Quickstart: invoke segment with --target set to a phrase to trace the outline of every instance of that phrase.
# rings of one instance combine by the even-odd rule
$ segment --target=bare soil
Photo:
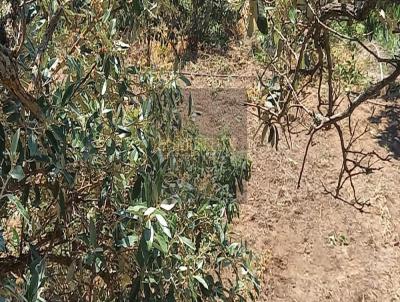
[[[355,112],[354,120],[360,120],[360,127],[370,125],[370,131],[359,144],[366,150],[375,150],[383,155],[391,153],[394,157],[390,163],[383,163],[383,170],[358,180],[357,187],[361,196],[372,204],[364,214],[351,207],[324,194],[321,182],[328,186],[333,186],[337,178],[341,157],[338,139],[334,131],[327,131],[317,136],[309,154],[300,190],[296,188],[307,139],[306,135],[293,136],[293,147],[289,148],[282,143],[279,152],[268,146],[261,146],[257,138],[252,139],[259,123],[242,105],[246,100],[246,90],[254,79],[201,77],[193,76],[190,91],[194,100],[195,120],[204,135],[213,139],[222,131],[230,131],[235,147],[246,151],[253,164],[251,181],[248,185],[247,192],[241,203],[241,216],[233,226],[234,237],[246,240],[257,256],[256,268],[262,281],[262,293],[258,301],[400,301],[400,151],[399,128],[400,100],[377,100],[398,107],[378,106],[367,104]],[[256,70],[251,62],[241,64],[230,59],[222,61],[227,65],[226,73],[250,74]],[[188,66],[186,71],[195,72],[222,73],[212,65],[221,66],[217,61],[212,62],[207,57],[200,60],[195,66]],[[375,106],[374,117],[370,117]]]

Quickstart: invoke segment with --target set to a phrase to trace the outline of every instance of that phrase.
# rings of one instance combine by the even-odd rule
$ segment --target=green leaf
[[[15,196],[10,196],[9,198],[10,202],[14,204],[16,207],[18,211],[21,215],[26,221],[28,224],[29,226],[30,224],[30,219],[29,214],[25,207],[21,204],[20,200]]]
[[[144,212],[144,216],[149,216],[155,212],[156,208],[152,207],[149,208],[145,210],[147,211]]]
[[[192,241],[188,238],[187,237],[179,236],[180,239],[182,243],[183,243],[192,250],[194,251],[196,250],[195,246]]]
[[[191,86],[191,83],[189,79],[185,76],[181,74],[179,77],[186,85],[187,86]]]
[[[16,181],[21,181],[25,176],[23,169],[21,165],[16,165],[9,173],[9,174],[12,178],[18,180]]]
[[[204,280],[202,276],[198,275],[195,275],[194,277],[204,288],[208,289],[208,285],[205,280]]]
[[[268,21],[266,15],[265,7],[263,1],[264,0],[257,0],[257,18],[256,20],[257,26],[261,33],[265,35],[268,34]]]
[[[129,248],[129,247],[133,247],[138,240],[138,236],[136,235],[129,235],[127,236],[126,236],[119,241],[117,245],[120,247]]]
[[[74,178],[75,180],[74,176],[69,173],[65,170],[63,170],[62,173],[64,177],[64,178],[67,182],[70,187],[72,187],[74,184]]]
[[[73,84],[69,84],[67,88],[65,90],[63,94],[61,104],[64,105],[68,103],[68,102],[71,98],[74,92],[75,84],[76,83],[71,83]]]
[[[290,21],[291,21],[292,24],[296,24],[297,18],[297,11],[295,7],[291,7],[288,12],[288,16]]]
[[[2,252],[6,252],[6,245],[3,235],[3,233],[0,229],[0,253]]]
[[[115,44],[119,49],[129,49],[130,45],[122,41],[116,41]]]
[[[106,9],[102,17],[102,20],[104,23],[107,22],[109,17],[110,17],[111,13],[111,8],[107,8],[109,9]]]
[[[168,224],[164,217],[159,214],[155,214],[156,218],[161,226],[162,229],[165,234],[170,238],[172,238],[171,232],[169,228],[168,229]]]
[[[14,159],[16,158],[16,154],[18,146],[18,144],[20,137],[20,129],[18,129],[14,134],[12,137],[11,144],[10,155],[12,159]]]
[[[143,12],[144,8],[143,1],[141,0],[133,0],[133,8],[136,15],[140,15]]]
[[[156,218],[160,224],[161,226],[168,227],[168,224],[164,217],[159,214],[154,215],[156,216]]]
[[[148,250],[150,251],[152,247],[154,239],[154,231],[153,226],[152,226],[150,221],[149,221],[147,226],[144,230],[144,238],[146,243],[147,249]]]
[[[116,19],[112,19],[110,23],[110,35],[111,37],[115,35],[116,31]]]
[[[157,248],[162,252],[165,254],[169,253],[168,252],[168,246],[167,242],[164,237],[158,234],[156,234],[155,237],[157,243],[154,244],[156,248]]]
[[[103,83],[101,93],[102,96],[105,95],[107,88],[107,81],[106,79]]]
[[[20,242],[20,239],[19,234],[14,226],[13,228],[12,226],[12,245],[15,247],[19,246]]]
[[[139,214],[141,210],[146,209],[148,208],[144,205],[134,205],[136,206],[131,206],[127,208],[127,212],[134,214]]]
[[[32,133],[32,134],[29,135],[28,140],[28,145],[30,156],[33,157],[39,154],[38,148],[37,139],[36,135]]]
[[[106,144],[106,152],[107,156],[111,156],[115,153],[116,149],[116,144],[114,140],[110,139],[109,139]]]
[[[161,203],[160,207],[165,210],[168,211],[172,210],[176,204],[177,202],[175,200],[171,203],[170,204],[170,200],[165,200]]]
[[[41,289],[44,285],[45,279],[45,260],[41,258],[37,251],[31,246],[30,252],[33,256],[32,262],[29,268],[30,272],[30,276],[27,282],[27,288],[25,294],[25,298],[27,302],[33,302],[44,301],[40,296]]]
[[[52,149],[53,147],[55,151],[58,152],[60,151],[60,148],[59,143],[56,138],[52,131],[48,130],[47,129],[45,133],[48,140],[50,143]]]
[[[139,73],[139,71],[138,67],[134,66],[131,66],[127,67],[126,71],[130,74],[131,74],[135,75]]]

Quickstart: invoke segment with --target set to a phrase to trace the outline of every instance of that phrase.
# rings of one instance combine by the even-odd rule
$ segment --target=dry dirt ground
[[[308,136],[302,135],[293,138],[293,147],[290,149],[282,143],[279,152],[268,146],[260,146],[257,139],[252,139],[259,122],[241,105],[246,101],[246,90],[254,79],[250,78],[216,78],[193,75],[191,91],[194,102],[195,119],[203,134],[212,138],[222,131],[230,132],[235,145],[246,152],[253,163],[252,177],[247,189],[247,193],[241,204],[241,216],[233,228],[234,237],[246,240],[258,257],[257,266],[262,282],[262,293],[258,301],[400,301],[400,159],[400,142],[395,141],[399,132],[400,100],[392,100],[387,104],[395,104],[399,107],[376,106],[374,118],[370,119],[374,104],[366,104],[356,112],[354,119],[359,119],[362,126],[370,125],[370,131],[360,144],[365,150],[375,150],[383,154],[391,153],[394,157],[390,163],[383,164],[384,170],[358,180],[358,188],[360,195],[371,203],[367,213],[361,213],[353,208],[323,194],[321,182],[329,186],[335,183],[341,158],[338,139],[333,131],[326,131],[317,137],[309,155],[301,188],[297,190],[296,185]],[[188,71],[198,73],[231,73],[245,75],[254,73],[253,65],[230,59],[228,53],[228,60],[203,58],[195,65],[186,66]]]

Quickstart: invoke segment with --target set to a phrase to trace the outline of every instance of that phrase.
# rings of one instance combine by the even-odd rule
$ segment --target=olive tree
[[[258,291],[258,283],[250,268],[251,254],[243,244],[230,240],[228,224],[238,215],[237,195],[250,175],[250,162],[233,154],[227,139],[222,139],[218,147],[212,148],[199,140],[194,126],[183,126],[179,105],[183,100],[181,85],[190,83],[187,79],[176,74],[162,74],[143,69],[128,58],[130,40],[125,39],[125,26],[136,26],[135,19],[141,17],[145,9],[142,1],[125,1],[76,0],[72,1],[46,0],[2,1],[0,43],[0,93],[2,110],[0,121],[0,300],[38,301],[189,301],[246,300]]]

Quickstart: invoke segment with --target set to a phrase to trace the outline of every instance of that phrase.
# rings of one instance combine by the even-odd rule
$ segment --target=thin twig
[[[313,137],[316,132],[317,131],[313,130],[310,135],[304,155],[301,169],[298,180],[297,187],[299,189],[301,185],[301,181],[304,171],[305,165],[307,158],[308,154],[313,138]]]

